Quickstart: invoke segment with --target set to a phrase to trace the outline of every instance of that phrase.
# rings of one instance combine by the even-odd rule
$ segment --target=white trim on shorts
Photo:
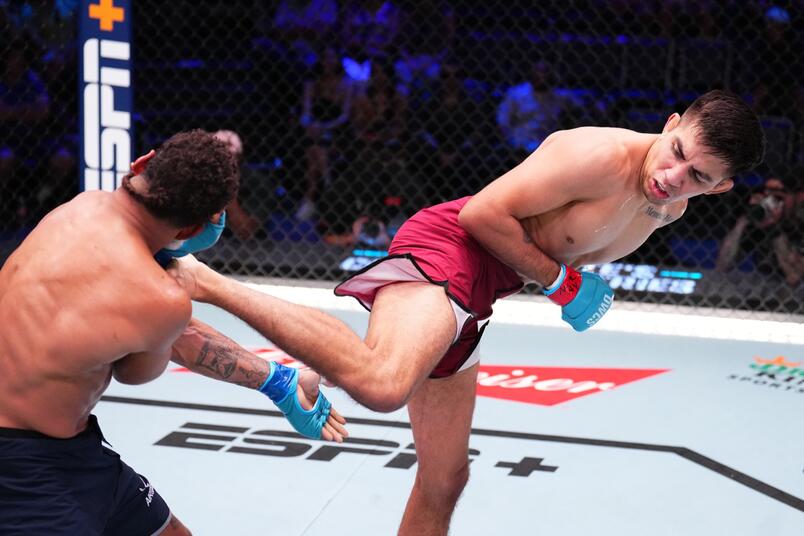
[[[425,282],[444,287],[441,283],[429,278],[408,256],[392,256],[380,260],[348,278],[338,285],[339,294],[345,292],[359,294],[364,294],[386,285],[398,282]],[[453,340],[453,344],[457,341],[467,321],[472,318],[472,314],[452,297],[444,288],[455,316],[456,324],[456,332]],[[465,370],[479,362],[480,358],[479,343],[457,372]],[[371,310],[372,303],[367,303],[357,298],[366,309]]]
[[[172,512],[169,509],[167,518],[161,527],[154,532],[151,536],[157,536],[163,532],[168,526],[173,516]]]

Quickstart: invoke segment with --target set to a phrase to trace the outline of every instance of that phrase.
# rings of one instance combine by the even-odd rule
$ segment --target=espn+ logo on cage
[[[130,0],[85,0],[81,2],[80,55],[80,123],[82,164],[81,169],[81,190],[114,190],[128,170],[131,161],[133,132],[132,127],[131,43]]]

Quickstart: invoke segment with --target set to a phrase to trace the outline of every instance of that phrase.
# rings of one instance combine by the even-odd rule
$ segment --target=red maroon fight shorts
[[[377,292],[382,287],[392,283],[410,281],[426,281],[443,287],[451,302],[456,316],[457,330],[452,345],[430,374],[430,378],[444,378],[470,367],[479,361],[478,345],[485,326],[479,327],[480,322],[490,317],[494,301],[522,290],[523,282],[516,272],[502,263],[486,250],[458,224],[458,213],[472,197],[465,197],[421,210],[403,224],[391,243],[388,256],[373,263],[346,279],[335,288],[336,295],[354,297],[366,308],[370,310]]]

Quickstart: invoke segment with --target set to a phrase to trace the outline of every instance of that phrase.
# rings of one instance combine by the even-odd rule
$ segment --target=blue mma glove
[[[296,431],[309,438],[320,439],[322,429],[329,417],[331,404],[321,391],[313,408],[309,411],[302,408],[297,396],[297,389],[299,374],[298,369],[287,367],[270,361],[270,371],[268,377],[259,390],[270,398],[282,412]]]
[[[555,284],[544,289],[544,294],[555,303],[562,305],[562,319],[569,324],[578,332],[584,331],[597,323],[610,308],[614,298],[614,293],[605,280],[598,275],[590,272],[579,272],[570,267],[562,264],[559,278]]]

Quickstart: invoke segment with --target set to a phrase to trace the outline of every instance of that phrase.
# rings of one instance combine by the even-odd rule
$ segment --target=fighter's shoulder
[[[164,302],[173,303],[180,303],[189,302],[189,296],[185,290],[180,286],[178,282],[161,267],[155,261],[151,260],[147,265],[148,269],[146,285],[151,292],[161,297]]]
[[[623,176],[627,172],[630,162],[629,155],[630,153],[627,132],[622,129],[603,127],[579,127],[572,129],[558,131],[550,135],[543,144],[548,147],[552,145],[559,155],[565,159],[569,165],[580,167],[579,171],[598,178],[608,176]]]
[[[558,144],[575,152],[587,155],[587,157],[615,163],[625,161],[629,153],[627,130],[607,127],[578,127],[571,129],[558,131],[550,135],[545,142]]]
[[[186,321],[190,317],[192,308],[189,296],[176,280],[163,269],[151,258],[144,258],[131,263],[118,272],[119,280],[119,286],[133,312],[154,317],[169,323]]]

